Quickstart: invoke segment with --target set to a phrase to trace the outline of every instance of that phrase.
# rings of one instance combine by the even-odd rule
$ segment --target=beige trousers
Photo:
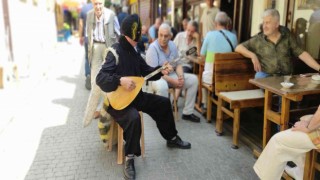
[[[309,151],[316,148],[307,134],[302,132],[295,131],[289,130],[282,131],[274,135],[270,140],[266,146],[253,167],[257,175],[263,180],[280,180],[283,173],[285,167],[288,161],[292,161],[300,168],[304,169],[305,158],[305,154]]]
[[[93,52],[91,63],[91,89],[85,113],[83,122],[85,127],[91,123],[91,122],[93,118],[95,110],[96,111],[100,111],[101,108],[103,104],[103,94],[101,90],[97,84],[96,83],[96,77],[101,68],[101,66],[103,62],[105,57],[104,58],[106,48],[105,44],[94,43]]]

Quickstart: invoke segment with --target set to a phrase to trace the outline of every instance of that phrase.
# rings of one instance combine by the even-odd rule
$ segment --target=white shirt
[[[193,47],[196,47],[196,41],[194,38],[188,45],[187,34],[185,31],[177,34],[174,40],[175,45],[176,45],[179,52],[179,56],[181,56],[182,53],[187,51],[188,50]],[[192,63],[188,62],[188,60],[186,59],[182,59],[183,63],[182,62],[182,66],[184,66],[188,67],[192,69]]]
[[[96,16],[96,26],[93,33],[94,33],[93,36],[94,41],[103,42],[105,42],[104,33],[104,28],[103,13],[100,17],[100,18],[99,20]]]

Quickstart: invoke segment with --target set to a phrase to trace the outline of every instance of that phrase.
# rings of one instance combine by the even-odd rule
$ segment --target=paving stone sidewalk
[[[99,138],[97,122],[93,121],[90,126],[82,128],[82,119],[89,93],[84,86],[85,79],[83,71],[83,48],[75,44],[63,44],[55,62],[51,64],[46,79],[39,84],[36,89],[28,93],[26,97],[21,97],[22,105],[18,106],[12,119],[6,126],[0,135],[0,179],[53,180],[104,180],[108,179],[112,180],[123,179],[123,166],[116,163],[116,148],[111,152],[106,151]],[[258,179],[252,168],[255,160],[250,149],[240,142],[240,147],[237,151],[231,148],[232,137],[229,132],[219,138],[214,132],[214,123],[207,123],[202,116],[201,123],[194,123],[182,120],[176,122],[180,137],[192,143],[192,150],[169,149],[158,131],[154,122],[148,115],[144,114],[145,138],[145,144],[146,154],[145,158],[137,157],[135,161],[138,180],[148,179],[153,180],[182,180],[186,179],[195,180],[254,180]],[[181,103],[179,109],[183,109]]]

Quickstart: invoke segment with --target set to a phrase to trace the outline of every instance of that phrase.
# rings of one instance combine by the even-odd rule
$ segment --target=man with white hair
[[[246,57],[250,58],[254,66],[256,73],[255,78],[262,78],[274,75],[278,76],[285,75],[289,75],[293,73],[293,64],[291,61],[292,56],[298,57],[305,63],[310,67],[315,70],[320,72],[320,66],[310,55],[310,54],[299,47],[296,41],[290,33],[289,29],[283,26],[280,26],[280,16],[278,11],[274,9],[267,9],[263,15],[263,19],[262,32],[261,32],[245,42],[244,42],[236,47],[235,51],[240,53]]]
[[[91,89],[85,113],[84,118],[84,122],[85,126],[89,124],[92,120],[98,118],[100,115],[100,110],[102,106],[102,94],[100,88],[96,85],[95,78],[98,72],[105,57],[104,58],[106,48],[110,46],[116,42],[117,34],[115,26],[116,17],[114,12],[109,9],[104,7],[105,0],[92,0],[93,7],[94,8],[87,13],[86,28],[86,36],[88,39],[88,58],[91,70]],[[100,104],[98,103],[100,98]]]
[[[185,105],[183,111],[182,119],[187,120],[194,122],[200,122],[200,118],[193,114],[198,85],[198,80],[196,75],[183,72],[182,64],[178,62],[177,65],[173,65],[175,68],[175,72],[165,75],[160,79],[156,81],[152,81],[149,86],[154,93],[161,96],[168,97],[168,91],[169,87],[179,88],[184,90],[185,88],[187,91]],[[178,57],[178,50],[174,43],[170,40],[172,35],[171,31],[171,27],[167,24],[163,23],[159,28],[158,39],[151,44],[147,52],[146,57],[147,64],[153,67],[162,66],[166,61],[171,62]]]
[[[218,12],[215,18],[215,26],[216,30],[208,32],[206,36],[202,45],[200,54],[205,61],[204,72],[203,70],[202,79],[203,83],[212,85],[213,71],[214,57],[215,53],[222,53],[233,52],[235,47],[237,46],[237,39],[236,35],[228,30],[227,31],[227,27],[229,20],[228,16],[225,12],[221,11],[219,12]],[[204,87],[202,90],[202,98],[203,108],[206,109],[207,105],[207,96],[208,92]]]

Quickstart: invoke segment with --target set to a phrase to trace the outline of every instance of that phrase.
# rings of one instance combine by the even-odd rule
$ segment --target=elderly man
[[[163,97],[153,94],[145,93],[140,89],[138,94],[132,102],[128,106],[123,109],[119,110],[113,108],[112,104],[108,107],[107,111],[124,130],[125,149],[126,161],[124,169],[124,175],[125,179],[135,179],[134,156],[140,156],[141,154],[140,144],[141,126],[139,111],[146,113],[154,119],[161,134],[167,141],[167,146],[172,148],[189,149],[191,148],[191,144],[181,140],[176,129],[170,102],[168,98]],[[115,43],[112,47],[117,54],[113,54],[111,50],[106,56],[106,60],[96,78],[97,83],[103,91],[108,92],[115,91],[121,86],[127,91],[132,91],[136,88],[136,82],[127,76],[136,76],[140,77],[145,76],[159,68],[159,65],[155,68],[148,66],[145,61],[136,50],[136,46],[141,36],[141,28],[140,19],[137,14],[133,14],[124,19],[121,28],[122,34],[119,39],[119,43]],[[162,75],[167,74],[172,70],[172,66],[165,62],[166,68],[156,75],[151,79],[159,79]]]
[[[94,81],[98,72],[105,57],[105,52],[106,48],[110,46],[116,42],[116,32],[114,24],[115,24],[115,13],[109,9],[104,7],[104,0],[92,0],[93,9],[87,13],[86,30],[86,35],[88,39],[88,57],[91,69],[91,87],[92,87],[88,101],[87,106],[85,113],[84,121],[85,125],[89,124],[93,118],[98,118],[100,115],[99,110],[100,112],[101,107],[98,107],[99,102],[99,98],[102,106],[102,98],[101,91]]]
[[[185,104],[183,111],[182,119],[187,120],[194,122],[200,122],[200,118],[193,114],[198,85],[198,80],[196,75],[183,72],[182,64],[178,63],[175,67],[175,73],[172,72],[168,75],[164,75],[161,79],[156,81],[152,81],[149,86],[153,92],[164,97],[168,97],[168,88],[171,87],[182,89],[187,89],[186,99]],[[174,43],[170,40],[172,35],[171,31],[171,27],[167,24],[163,23],[159,29],[158,35],[158,39],[150,45],[146,55],[146,60],[149,65],[153,67],[161,66],[167,61],[171,62],[178,57],[178,51]]]
[[[250,58],[254,66],[256,72],[255,78],[263,78],[268,76],[277,75],[289,75],[293,73],[293,66],[290,59],[294,56],[299,57],[302,61],[315,70],[320,72],[320,65],[305,51],[299,47],[295,39],[291,36],[290,32],[286,27],[280,26],[280,16],[278,11],[274,9],[267,9],[263,15],[263,19],[262,32],[256,35],[247,41],[241,44],[236,47],[235,51],[240,53],[246,57]]]
[[[210,84],[212,84],[213,72],[214,54],[217,53],[225,53],[234,51],[234,49],[237,45],[237,36],[228,30],[227,31],[227,26],[229,22],[229,18],[227,14],[226,13],[221,11],[222,12],[218,12],[215,18],[215,22],[216,30],[212,31],[209,32],[204,40],[203,44],[201,48],[201,55],[205,60],[205,64],[203,73],[202,78],[203,83]],[[207,91],[203,87],[202,92],[202,100],[203,106],[206,110],[207,104]]]
[[[197,47],[198,52],[200,48],[200,43],[201,43],[199,39],[198,26],[197,22],[193,21],[189,21],[187,25],[187,27],[184,32],[181,32],[177,34],[174,40],[174,42],[181,56],[181,52],[184,52],[193,47]],[[186,58],[182,60],[186,60],[182,65],[184,72],[188,73],[192,73],[193,72],[192,68],[192,63],[188,62]]]

